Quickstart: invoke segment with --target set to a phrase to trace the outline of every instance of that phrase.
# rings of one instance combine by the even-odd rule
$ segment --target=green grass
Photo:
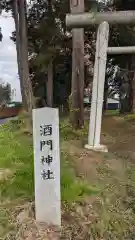
[[[0,194],[1,198],[0,200],[3,201],[7,198],[13,200],[11,199],[22,198],[32,198],[34,194],[33,191],[34,187],[33,180],[34,176],[33,171],[33,161],[32,144],[31,139],[26,136],[24,136],[16,131],[11,131],[11,130],[8,125],[0,128],[0,168],[3,172],[4,170],[5,169],[10,169],[12,173],[12,175],[6,180],[4,179],[0,181]]]
[[[76,178],[73,168],[70,167],[69,158],[69,156],[65,154],[62,153],[61,155],[61,159],[63,160],[61,164],[61,188],[62,200],[63,200],[69,203],[76,201],[81,200],[84,196],[89,195],[97,194],[100,190],[98,188],[90,186],[87,182],[81,181],[79,181],[81,180]]]
[[[11,239],[12,235],[16,235],[17,230],[16,228],[15,219],[11,216],[14,212],[14,208],[19,204],[21,205],[34,200],[34,172],[33,147],[32,140],[31,136],[26,135],[21,132],[14,124],[8,124],[0,128],[0,239]],[[86,195],[96,195],[100,190],[90,186],[88,183],[76,178],[74,170],[70,163],[72,160],[68,153],[61,151],[61,195],[62,201],[70,206],[70,204],[78,201],[81,202]],[[5,174],[6,170],[9,174],[5,177],[1,178],[1,173]],[[64,140],[62,136],[61,142]]]
[[[119,110],[119,109],[115,110],[107,110],[105,113],[106,116],[119,116],[120,115]]]
[[[89,174],[94,174],[94,178],[91,178],[90,182],[86,182],[90,180],[88,180],[76,177],[76,173],[75,169],[73,156],[70,155],[68,149],[68,144],[70,140],[78,139],[82,140],[87,137],[88,127],[87,121],[85,127],[81,130],[75,131],[70,125],[67,120],[63,119],[60,124],[60,139],[62,148],[61,151],[61,194],[64,205],[69,206],[69,212],[72,208],[72,203],[77,203],[77,206],[83,205],[83,199],[87,196],[95,196],[90,212],[84,214],[92,216],[90,219],[89,232],[92,240],[103,239],[107,240],[110,239],[135,239],[134,229],[135,223],[135,192],[134,188],[135,182],[135,166],[130,157],[126,158],[118,152],[117,153],[110,153],[95,155],[100,160],[100,156],[105,160],[99,165],[93,165],[92,169],[97,170],[92,172],[91,169]],[[10,209],[14,212],[14,206],[32,201],[34,200],[34,185],[33,154],[33,146],[31,137],[23,134],[21,132],[17,127],[9,124],[1,127],[0,130],[0,239],[14,239],[10,237],[16,230],[14,226],[14,220],[12,220]],[[5,178],[1,179],[1,171],[6,169],[8,169],[12,172]],[[117,161],[120,161],[120,165],[117,170]],[[8,238],[4,238],[8,231],[9,236]],[[110,162],[115,160],[116,167],[113,162]],[[83,217],[81,219],[78,221],[83,221]],[[65,149],[65,143],[67,146]]]
[[[10,200],[19,199],[30,200],[34,198],[34,181],[33,158],[33,152],[32,139],[26,135],[24,135],[18,130],[12,130],[8,125],[0,128],[0,169],[4,170],[5,169],[10,169],[12,173],[7,179],[0,179],[0,201],[3,202],[7,199]],[[69,202],[76,201],[84,196],[83,195],[96,193],[97,190],[91,187],[86,183],[80,182],[76,177],[73,169],[70,165],[70,156],[66,153],[61,153],[61,190],[62,200]]]
[[[85,124],[83,129],[74,129],[69,122],[69,119],[68,118],[64,118],[60,123],[60,132],[61,140],[72,140],[79,139],[83,140],[83,139],[87,138],[88,133],[88,129],[89,125],[88,126],[88,121],[85,121]]]

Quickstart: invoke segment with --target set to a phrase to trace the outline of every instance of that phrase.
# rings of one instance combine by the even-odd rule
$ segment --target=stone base
[[[104,145],[95,146],[91,146],[87,144],[84,146],[84,147],[89,150],[100,152],[108,152],[108,148]]]

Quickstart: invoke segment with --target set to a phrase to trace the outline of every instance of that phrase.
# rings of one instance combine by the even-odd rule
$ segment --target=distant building
[[[108,98],[107,103],[107,109],[110,110],[115,110],[120,108],[120,104],[119,99],[112,98]],[[85,95],[84,98],[84,106],[86,106],[86,107],[91,105],[89,97]]]
[[[120,108],[120,104],[119,99],[109,98],[108,97],[107,104],[107,109],[110,110],[116,110]]]
[[[18,102],[10,102],[12,103],[8,103],[4,106],[0,106],[0,119],[3,119],[10,118],[18,116],[19,113],[22,109],[22,103]]]

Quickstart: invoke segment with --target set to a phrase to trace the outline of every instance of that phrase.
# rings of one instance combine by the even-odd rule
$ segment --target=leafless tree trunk
[[[72,101],[71,108],[71,121],[73,126],[77,128],[79,128],[83,126],[84,124],[84,100],[83,102],[84,96],[84,29],[73,29],[72,32],[73,51],[72,54],[72,86],[71,97]],[[84,0],[70,0],[70,4],[71,12],[74,13],[80,13],[84,12]]]
[[[132,94],[132,110],[131,108],[132,113],[135,113],[135,59],[135,55],[132,56],[131,65],[131,70],[134,71],[133,75],[132,76],[131,84]]]
[[[18,2],[17,0],[13,0],[12,4],[12,8],[13,16],[15,24],[16,36],[16,43],[17,59],[18,67],[18,71],[20,82],[21,93],[22,97],[22,101],[25,108],[27,108],[27,102],[24,92],[24,87],[22,74],[21,63],[21,56],[20,41],[19,25],[19,19],[18,6]]]
[[[20,49],[21,61],[21,65],[22,81],[24,85],[24,93],[27,100],[27,110],[29,113],[32,120],[32,109],[34,106],[34,101],[33,97],[32,86],[29,76],[28,58],[28,42],[27,35],[26,18],[26,0],[20,0],[22,1],[18,1],[19,17],[19,23],[20,41]]]
[[[48,65],[48,73],[47,88],[47,105],[50,107],[54,106],[53,105],[53,64],[51,60],[50,63]]]

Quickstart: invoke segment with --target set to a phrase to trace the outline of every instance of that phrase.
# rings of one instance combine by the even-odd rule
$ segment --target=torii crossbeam
[[[85,147],[92,150],[101,151],[108,151],[105,146],[100,145],[100,140],[101,124],[102,116],[103,96],[104,88],[105,74],[107,54],[131,54],[135,53],[135,47],[108,47],[109,28],[109,24],[126,24],[130,25],[135,24],[135,11],[117,11],[115,12],[107,12],[95,13],[73,14],[68,14],[66,17],[66,21],[67,27],[72,28],[83,28],[88,27],[95,24],[100,25],[98,29],[96,48],[96,52],[94,70],[93,86],[92,95],[92,102],[89,128],[88,143]]]
[[[110,24],[135,24],[135,11],[116,11],[112,12],[101,12],[97,13],[91,12],[91,13],[73,14],[67,14],[66,17],[66,23],[67,27],[72,28],[85,28],[90,26],[91,25],[98,25],[104,21],[106,21]]]

